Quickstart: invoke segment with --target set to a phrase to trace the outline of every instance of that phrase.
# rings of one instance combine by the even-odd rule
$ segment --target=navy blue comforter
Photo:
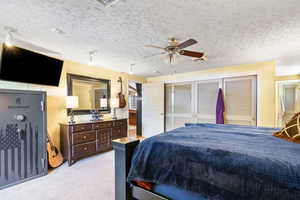
[[[175,186],[185,190],[199,193],[208,199],[229,200],[300,200],[300,144],[291,143],[272,136],[272,133],[278,130],[273,128],[261,128],[248,126],[228,125],[202,124],[187,124],[186,127],[179,128],[169,132],[146,139],[137,147],[132,160],[132,165],[128,177],[129,182],[135,179],[158,184],[166,184]]]

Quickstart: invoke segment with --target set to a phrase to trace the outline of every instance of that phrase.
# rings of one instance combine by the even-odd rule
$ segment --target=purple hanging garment
[[[218,96],[216,108],[216,124],[224,124],[224,114],[225,108],[223,94],[221,87],[220,89],[219,87]]]

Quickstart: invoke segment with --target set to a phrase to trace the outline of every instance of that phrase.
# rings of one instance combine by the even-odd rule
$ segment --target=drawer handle
[[[84,130],[86,128],[82,127],[81,126],[81,130]]]
[[[86,139],[88,137],[84,136],[83,135],[83,139]]]
[[[86,147],[84,148],[85,152],[88,148]]]

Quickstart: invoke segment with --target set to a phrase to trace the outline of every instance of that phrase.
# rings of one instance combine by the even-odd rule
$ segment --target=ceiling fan
[[[162,55],[166,54],[168,57],[168,61],[170,64],[174,64],[176,60],[176,57],[181,56],[186,56],[195,58],[195,61],[199,61],[198,60],[202,61],[206,61],[207,59],[203,52],[199,52],[187,50],[184,49],[186,48],[193,45],[197,43],[198,42],[194,39],[189,39],[184,42],[180,43],[179,42],[176,38],[170,38],[168,42],[168,46],[166,47],[161,47],[154,45],[147,45],[146,47],[156,48],[159,49],[163,50],[163,52],[145,57],[143,58],[148,58],[160,55]]]

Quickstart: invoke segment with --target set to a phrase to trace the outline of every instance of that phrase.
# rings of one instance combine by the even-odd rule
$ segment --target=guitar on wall
[[[123,108],[126,107],[126,103],[125,96],[123,93],[122,88],[122,79],[120,76],[118,82],[120,82],[121,91],[118,93],[119,101],[119,108]]]
[[[48,134],[47,137],[47,145],[48,157],[48,161],[49,165],[53,168],[56,168],[63,164],[63,157],[61,153],[57,148],[57,147],[54,146]]]

